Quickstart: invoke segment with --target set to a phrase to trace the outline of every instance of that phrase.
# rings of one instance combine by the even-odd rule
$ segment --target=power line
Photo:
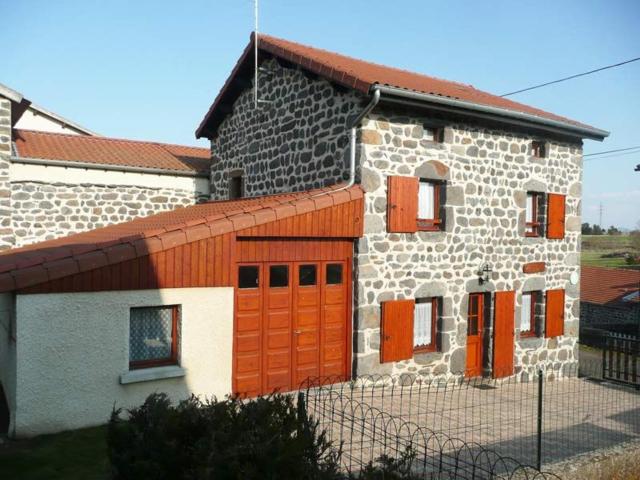
[[[613,154],[604,156],[599,156],[597,157],[584,159],[584,162],[587,162],[597,160],[601,160],[605,159],[614,158],[630,155],[634,155],[640,153],[640,150],[637,150],[633,151]]]
[[[640,146],[633,146],[635,147],[630,147],[599,152],[592,153],[583,155],[583,157],[600,155],[605,154],[620,152],[631,150],[639,149],[640,147]]]
[[[519,90],[511,92],[501,95],[501,97],[505,97],[528,91],[550,85],[566,81],[572,79],[584,76],[605,70],[620,66],[640,60],[640,56],[635,58],[618,63],[581,73],[556,80],[537,85]]]

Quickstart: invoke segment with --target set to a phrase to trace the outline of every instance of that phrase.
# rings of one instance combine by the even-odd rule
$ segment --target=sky
[[[1,41],[0,81],[40,105],[103,135],[109,136],[207,146],[206,140],[196,140],[194,132],[247,44],[253,24],[253,0],[19,0],[0,0]],[[497,95],[640,56],[640,3],[636,0],[599,0],[529,1],[495,0],[477,1],[389,0],[260,0],[260,32],[373,61],[468,84]],[[640,61],[589,76],[510,97],[517,100],[612,132],[603,143],[585,140],[584,154],[640,145]],[[640,152],[584,162],[583,221],[598,224],[600,204],[603,210],[603,226],[634,227],[640,220],[640,173],[633,170],[640,161]]]

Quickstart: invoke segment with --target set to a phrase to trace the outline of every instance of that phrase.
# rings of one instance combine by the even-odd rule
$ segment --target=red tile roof
[[[108,165],[114,165],[158,169],[179,172],[208,173],[210,166],[210,150],[204,148],[102,137],[77,135],[14,129],[14,139],[18,156],[24,158],[42,159]]]
[[[640,270],[606,268],[596,267],[581,267],[581,290],[580,301],[585,302],[603,305],[613,305],[620,306],[628,303],[622,302],[622,298],[640,290]],[[640,302],[637,296],[631,302],[635,303]]]
[[[591,126],[489,93],[476,89],[472,85],[449,81],[409,71],[377,64],[270,36],[261,34],[259,38],[259,49],[293,63],[334,82],[367,94],[372,86],[378,84],[428,94],[524,113],[576,126],[592,129]],[[230,76],[196,132],[197,138],[213,133],[221,120],[213,117],[225,116],[223,111],[218,116],[215,111],[224,100],[229,90],[237,90],[232,84],[236,75],[248,69],[247,62],[252,61],[251,56],[254,35]]]
[[[194,241],[259,225],[355,200],[363,197],[363,191],[358,185],[345,190],[340,190],[340,184],[332,187],[309,191],[227,201],[210,202],[183,208],[53,240],[47,241],[0,253],[0,292],[21,289],[44,282],[163,250]]]

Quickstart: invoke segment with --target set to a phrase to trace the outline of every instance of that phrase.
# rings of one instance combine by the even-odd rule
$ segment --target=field
[[[604,256],[619,253],[621,254],[627,252],[640,257],[640,249],[632,245],[632,239],[630,235],[619,235],[615,236],[603,235],[582,235],[582,247],[581,262],[583,266],[595,266],[615,268],[629,268],[640,269],[640,265],[631,266],[626,263],[626,259],[622,256],[610,257]]]

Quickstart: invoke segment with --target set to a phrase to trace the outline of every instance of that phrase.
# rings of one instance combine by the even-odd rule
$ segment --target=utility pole
[[[603,207],[602,202],[600,202],[599,211],[599,225],[601,229],[602,227],[602,223]]]

